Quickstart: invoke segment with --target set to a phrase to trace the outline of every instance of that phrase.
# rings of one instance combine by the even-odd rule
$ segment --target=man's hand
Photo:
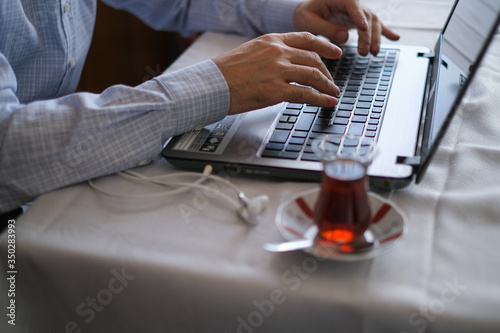
[[[261,108],[279,103],[283,101],[306,103],[324,107],[330,107],[335,105],[340,92],[339,88],[335,85],[331,76],[320,57],[335,59],[341,57],[341,50],[330,42],[306,32],[298,33],[272,34],[264,35],[241,45],[235,49],[214,59],[213,60],[219,68],[227,81],[230,91],[230,115]],[[317,90],[290,84],[292,82],[311,87]]]
[[[381,34],[392,40],[399,40],[399,35],[394,32],[383,24],[376,15],[364,6],[360,4],[360,0],[308,0],[299,4],[295,12],[294,19],[295,28],[299,31],[308,31],[314,34],[322,35],[328,38],[333,42],[338,44],[343,43],[348,40],[348,30],[352,28],[356,28],[359,34],[358,51],[361,55],[366,55],[370,52],[375,55],[379,52],[380,46]]]

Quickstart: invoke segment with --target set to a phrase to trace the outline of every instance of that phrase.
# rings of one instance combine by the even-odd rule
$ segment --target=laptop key
[[[278,129],[274,131],[269,141],[269,142],[276,143],[285,143],[287,140],[290,133],[289,131],[281,130]]]
[[[285,112],[284,110],[283,115],[288,116],[298,116],[301,112],[300,110],[294,109],[285,109]]]
[[[348,84],[351,85],[360,86],[362,84],[362,80],[351,79]]]
[[[331,118],[334,112],[335,111],[321,110],[318,114],[318,118]]]
[[[289,144],[299,145],[303,145],[305,142],[305,138],[292,137],[289,141]]]
[[[375,90],[371,90],[367,89],[366,90],[362,90],[361,93],[361,95],[372,96],[375,94]]]
[[[331,119],[325,118],[318,118],[314,123],[314,125],[319,125],[328,126],[330,122]]]
[[[353,91],[346,91],[343,96],[344,97],[352,98],[356,98],[358,94],[357,92]]]
[[[358,101],[361,102],[372,102],[373,98],[372,95],[363,95],[359,97]]]
[[[292,144],[288,144],[286,148],[285,149],[286,151],[293,152],[300,152],[302,150],[302,146],[300,145]]]
[[[365,81],[365,83],[372,84],[376,84],[378,83],[378,79],[376,78],[367,78]]]
[[[364,128],[364,123],[357,123],[353,122],[350,126],[348,132],[348,134],[355,135],[362,135]]]
[[[301,160],[308,161],[319,161],[319,158],[315,155],[317,154],[311,153],[303,153]]]
[[[367,117],[365,116],[356,115],[352,117],[352,122],[361,123],[365,123],[367,121]]]
[[[357,108],[354,113],[354,115],[361,116],[367,116],[369,113],[369,109]]]
[[[320,107],[313,106],[309,106],[309,105],[305,107],[303,111],[305,113],[314,113],[314,114],[318,112],[319,108]]]
[[[275,150],[279,151],[283,150],[284,146],[284,144],[274,143],[268,143],[265,148],[267,150]]]
[[[288,103],[287,108],[288,109],[298,109],[298,110],[302,109],[303,105],[304,104],[298,103]]]
[[[355,138],[356,139],[346,138],[344,141],[344,147],[357,147],[359,143],[359,140]]]
[[[354,105],[352,104],[343,104],[343,103],[339,106],[339,110],[346,111],[352,111],[354,107]]]
[[[351,85],[347,85],[345,89],[347,90],[345,91],[354,91],[356,92],[360,90],[360,86]]]
[[[317,133],[336,134],[344,134],[347,127],[348,126],[335,124],[331,126],[327,126],[315,125],[312,130],[312,131]]]
[[[261,156],[264,157],[269,157],[276,158],[280,156],[281,151],[271,150],[266,149],[266,150],[263,151]]]
[[[285,130],[291,130],[293,128],[293,124],[287,123],[279,123],[276,125],[276,129]]]
[[[357,101],[356,100],[355,98],[342,98],[341,103],[342,101],[341,107],[344,104],[353,104]]]
[[[349,118],[336,117],[333,122],[333,124],[348,125],[349,121]]]
[[[371,103],[369,102],[358,102],[357,104],[357,108],[361,108],[368,109],[371,107]]]
[[[295,131],[292,133],[292,137],[295,138],[306,138],[308,134],[307,132],[301,131]]]
[[[338,111],[336,115],[336,117],[350,118],[351,114],[351,112],[347,111]]]
[[[302,114],[297,123],[296,124],[295,130],[298,131],[309,131],[315,118],[315,115],[313,114]]]
[[[363,86],[363,90],[373,90],[377,89],[377,84],[364,84]]]

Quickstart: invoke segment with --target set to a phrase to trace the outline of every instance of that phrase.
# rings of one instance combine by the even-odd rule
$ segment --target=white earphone
[[[261,213],[267,209],[269,201],[269,197],[266,195],[262,195],[249,199],[243,192],[239,192],[239,195],[238,195],[241,206],[237,210],[238,214],[243,220],[249,224],[256,224]]]
[[[161,192],[141,195],[132,195],[114,192],[105,189],[97,185],[91,180],[88,181],[90,187],[99,192],[111,196],[121,198],[134,198],[157,197],[178,194],[185,192],[191,189],[203,189],[216,192],[221,197],[232,204],[243,221],[250,225],[257,224],[261,213],[267,208],[270,198],[266,195],[261,195],[254,198],[248,198],[241,190],[228,180],[216,175],[210,174],[213,170],[212,165],[207,165],[202,173],[188,172],[181,172],[173,173],[152,177],[148,177],[134,171],[128,170],[116,174],[123,178],[133,181],[144,181],[171,187],[179,187]],[[238,196],[238,201],[219,190],[202,184],[207,179],[225,184],[235,191]],[[174,177],[200,177],[192,183],[182,182],[174,182],[166,180]]]

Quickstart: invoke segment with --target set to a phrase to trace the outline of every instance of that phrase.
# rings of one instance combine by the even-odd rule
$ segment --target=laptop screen
[[[455,4],[436,46],[430,89],[428,95],[428,102],[423,131],[423,137],[421,149],[421,155],[423,162],[417,174],[417,182],[420,180],[452,117],[461,101],[470,80],[475,72],[475,64],[480,62],[497,28],[500,17],[500,0],[459,0]]]
[[[443,32],[443,38],[442,53],[452,61],[467,75],[471,67],[478,57],[483,45],[486,41],[492,28],[496,21],[500,7],[500,1],[496,0],[461,0],[457,4],[453,15],[447,24]]]

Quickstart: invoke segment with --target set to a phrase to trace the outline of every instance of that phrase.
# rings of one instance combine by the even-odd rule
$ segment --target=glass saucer
[[[378,243],[374,248],[365,252],[357,253],[347,253],[335,250],[330,248],[326,251],[319,246],[314,246],[304,250],[309,254],[327,259],[345,261],[354,261],[370,259],[378,256],[394,248],[398,240],[402,238],[406,231],[406,217],[395,204],[383,198],[376,194],[369,192],[368,194],[369,202],[372,214],[372,223],[368,230]],[[285,240],[290,241],[302,239],[314,239],[317,233],[317,228],[314,223],[313,218],[313,209],[320,191],[319,188],[299,193],[288,200],[282,203],[278,209],[275,221],[277,227],[280,233]]]

